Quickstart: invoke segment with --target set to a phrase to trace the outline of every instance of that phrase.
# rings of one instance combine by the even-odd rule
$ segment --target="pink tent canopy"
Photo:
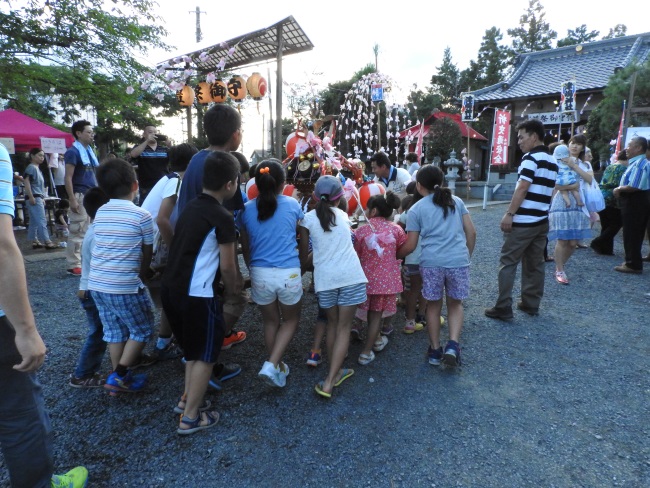
[[[66,133],[12,109],[8,109],[0,112],[0,138],[13,138],[16,152],[26,152],[33,148],[41,148],[41,137],[54,138],[61,138],[65,139],[66,147],[70,147],[74,143],[74,138],[71,133]]]

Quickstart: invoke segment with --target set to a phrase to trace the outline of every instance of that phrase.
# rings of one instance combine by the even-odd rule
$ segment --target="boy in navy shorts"
[[[153,228],[151,214],[132,203],[139,187],[132,165],[121,159],[111,159],[102,164],[96,171],[99,186],[111,200],[98,210],[94,221],[95,243],[92,253],[88,286],[97,308],[104,328],[104,339],[108,344],[113,370],[104,387],[112,392],[136,392],[142,390],[146,379],[144,375],[133,376],[129,368],[139,360],[142,351],[154,330],[154,306],[148,291],[143,282],[150,266],[153,243]]]
[[[203,193],[188,203],[179,217],[162,281],[161,300],[173,332],[185,354],[186,363],[184,392],[173,411],[181,415],[177,434],[186,435],[215,426],[220,418],[218,412],[211,410],[209,401],[203,400],[215,364],[222,346],[225,332],[222,306],[217,297],[217,289],[221,277],[225,290],[224,300],[238,295],[241,291],[237,274],[236,242],[237,238],[233,215],[223,206],[223,202],[231,198],[238,189],[239,163],[235,157],[225,151],[213,151],[206,157],[203,176]]]

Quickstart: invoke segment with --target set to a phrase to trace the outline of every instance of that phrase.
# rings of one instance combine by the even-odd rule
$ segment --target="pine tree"
[[[583,24],[574,30],[568,29],[566,38],[558,40],[557,47],[561,47],[588,43],[594,41],[599,36],[600,32],[596,30],[593,30],[587,33],[587,28],[585,24]]]
[[[478,55],[478,63],[480,70],[480,83],[483,87],[495,84],[502,80],[507,63],[507,48],[499,43],[504,39],[501,31],[497,27],[493,27],[485,31]]]
[[[610,39],[627,35],[627,27],[623,24],[617,24],[614,28],[610,28],[609,33],[601,39],[604,39],[602,40],[609,39]]]
[[[545,14],[544,9],[539,0],[529,0],[529,5],[525,12],[520,19],[520,26],[506,31],[513,38],[511,49],[516,53],[526,53],[549,49],[552,47],[552,41],[557,37],[557,33],[551,29],[549,24],[545,20]]]
[[[460,93],[460,74],[456,65],[452,60],[451,50],[448,46],[444,52],[442,65],[437,68],[438,74],[431,77],[431,82],[433,93],[440,95],[443,108],[446,110],[453,109],[453,103]]]

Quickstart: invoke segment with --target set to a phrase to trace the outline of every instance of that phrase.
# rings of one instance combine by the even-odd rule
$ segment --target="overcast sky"
[[[170,52],[153,51],[145,63],[150,65],[272,25],[290,15],[294,17],[315,46],[312,51],[288,56],[283,61],[284,80],[290,83],[313,82],[321,90],[330,82],[346,80],[368,63],[374,63],[373,45],[378,44],[380,49],[378,65],[380,71],[393,79],[399,88],[407,94],[414,83],[421,89],[425,88],[441,63],[444,50],[449,45],[454,61],[460,69],[467,68],[470,59],[475,59],[485,31],[495,25],[504,33],[504,43],[510,44],[505,30],[518,26],[520,17],[528,6],[527,0],[492,2],[481,0],[466,0],[462,2],[427,2],[419,0],[404,2],[372,2],[349,0],[326,0],[318,3],[292,0],[224,2],[197,0],[190,2],[159,0],[160,8],[156,11],[163,19],[170,35],[167,42],[177,48]],[[602,36],[618,23],[628,26],[628,34],[637,34],[649,31],[647,12],[642,3],[631,0],[601,3],[568,2],[564,0],[542,0],[547,21],[562,39],[568,31],[584,23],[589,30],[599,30]],[[200,6],[203,41],[195,43],[196,17],[193,10]],[[580,74],[576,73],[577,85],[580,90]],[[266,66],[261,72],[266,77]]]

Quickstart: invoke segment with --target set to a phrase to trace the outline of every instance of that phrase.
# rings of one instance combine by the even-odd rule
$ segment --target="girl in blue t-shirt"
[[[256,198],[246,203],[243,210],[236,219],[240,230],[243,254],[250,273],[252,296],[253,301],[259,305],[262,314],[266,347],[270,357],[263,365],[258,375],[264,381],[273,386],[284,387],[290,369],[282,360],[285,351],[297,328],[300,316],[302,291],[302,280],[296,239],[297,225],[304,216],[298,201],[282,194],[285,184],[285,171],[277,160],[267,160],[256,166],[255,179],[259,194]]]
[[[406,227],[408,234],[407,242],[397,251],[398,258],[403,258],[412,252],[420,241],[421,248],[420,261],[420,272],[422,280],[422,297],[427,300],[426,315],[429,332],[430,345],[428,351],[429,364],[438,365],[442,362],[452,366],[460,365],[460,349],[459,342],[464,316],[462,300],[469,297],[469,266],[476,239],[476,231],[464,203],[447,188],[443,188],[443,174],[441,169],[432,165],[427,165],[418,171],[416,179],[416,190],[424,197],[409,209]],[[440,314],[442,306],[443,291],[446,296],[449,330],[449,340],[443,350],[440,344]]]

